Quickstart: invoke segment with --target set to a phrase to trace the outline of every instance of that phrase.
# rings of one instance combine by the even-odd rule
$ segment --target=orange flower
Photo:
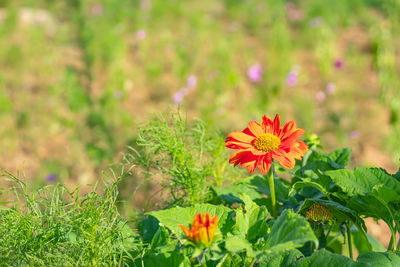
[[[191,225],[190,229],[189,229],[182,225],[178,226],[183,230],[185,234],[187,239],[193,242],[197,243],[201,243],[207,246],[213,241],[214,235],[217,228],[218,218],[216,215],[211,219],[211,213],[206,213],[202,215],[199,213],[197,213]]]
[[[248,127],[241,131],[235,131],[230,133],[225,141],[225,147],[233,149],[239,149],[230,158],[229,163],[234,163],[234,166],[240,164],[241,167],[247,167],[248,171],[253,172],[257,166],[264,174],[268,173],[273,159],[277,161],[285,168],[290,169],[295,167],[295,159],[301,159],[308,148],[307,144],[296,140],[304,133],[304,129],[296,128],[296,123],[292,120],[280,128],[280,117],[278,113],[272,121],[268,116],[264,115],[261,122],[252,121],[248,123]]]

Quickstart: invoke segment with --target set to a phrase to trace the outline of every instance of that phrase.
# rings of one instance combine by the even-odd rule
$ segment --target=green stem
[[[274,180],[273,167],[274,167],[273,163],[272,163],[269,171],[267,175],[268,177],[270,189],[271,198],[272,208],[272,214],[275,219],[277,218],[276,209],[276,200],[274,184]]]
[[[392,233],[392,237],[391,237],[393,241],[392,246],[392,250],[391,248],[392,252],[395,248],[396,244],[396,232],[393,228]],[[397,247],[398,249],[398,244]]]
[[[352,243],[351,238],[351,233],[350,228],[348,224],[346,224],[347,232],[348,245],[349,253],[350,258],[353,259]]]

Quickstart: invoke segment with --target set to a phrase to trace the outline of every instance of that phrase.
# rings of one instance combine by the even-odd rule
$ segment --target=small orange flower
[[[213,240],[217,228],[218,218],[216,215],[211,219],[211,213],[206,213],[202,215],[199,213],[197,213],[191,225],[190,229],[189,229],[182,225],[178,226],[183,230],[185,234],[187,239],[193,242],[197,243],[201,243],[207,247]]]
[[[241,167],[247,167],[248,171],[253,172],[257,166],[262,173],[266,174],[269,170],[273,159],[277,161],[285,168],[292,169],[295,165],[295,159],[301,159],[308,148],[307,144],[296,140],[304,133],[304,129],[296,128],[296,123],[292,120],[280,128],[280,117],[277,113],[273,121],[269,117],[265,115],[260,123],[254,121],[250,121],[247,128],[242,131],[235,131],[230,133],[225,141],[225,147],[233,149],[239,149],[230,158],[229,163],[234,163],[234,166],[240,164]]]

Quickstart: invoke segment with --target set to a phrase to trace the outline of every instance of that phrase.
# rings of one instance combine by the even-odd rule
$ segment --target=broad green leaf
[[[229,204],[238,203],[243,203],[239,196],[244,193],[245,194],[249,196],[252,200],[262,197],[262,194],[256,191],[253,187],[246,183],[241,182],[237,184],[223,188],[217,187],[212,187],[212,189],[221,199],[223,201]]]
[[[299,250],[295,249],[284,253],[278,254],[270,254],[264,255],[260,257],[259,262],[257,266],[262,267],[273,267],[277,266],[282,267],[288,267],[295,266],[296,263],[298,259],[304,257],[304,256]]]
[[[148,214],[158,219],[160,223],[172,231],[176,236],[181,236],[183,233],[179,226],[181,224],[187,227],[191,224],[197,212],[202,214],[207,212],[214,216],[215,214],[219,218],[218,227],[224,235],[226,234],[234,224],[233,218],[234,212],[230,209],[226,207],[222,206],[217,206],[209,204],[196,204],[195,206],[183,208],[184,207],[178,207],[165,210],[156,211],[148,212]]]
[[[373,191],[377,185],[383,185],[388,188],[400,193],[400,182],[393,177],[389,175],[381,169],[375,168],[356,168],[353,170],[343,170],[327,171],[325,174],[331,177],[332,181],[336,184],[346,193],[350,196],[359,195],[365,195]]]
[[[309,267],[313,266],[318,267],[354,267],[366,267],[363,264],[355,262],[351,259],[341,255],[332,253],[324,249],[322,249],[317,251],[317,252],[306,258],[304,258],[297,262],[298,263],[294,266],[301,267]]]
[[[138,227],[140,234],[144,242],[150,243],[152,241],[153,237],[157,231],[159,227],[159,221],[155,218],[151,216],[146,216],[143,220],[139,222]]]
[[[292,194],[296,191],[298,191],[303,188],[306,187],[313,187],[317,189],[323,193],[324,195],[328,195],[329,194],[324,187],[320,184],[316,182],[305,180],[307,181],[302,181],[294,183],[290,192],[290,194]]]
[[[367,265],[373,267],[373,266],[386,267],[396,267],[400,266],[400,255],[390,252],[373,252],[369,251],[371,252],[366,252],[359,255],[357,262],[359,262]]]
[[[354,245],[359,253],[361,253],[372,250],[372,246],[370,243],[368,238],[365,233],[353,227],[351,229],[351,233]]]
[[[379,242],[381,241],[379,241],[372,236],[367,233],[366,235],[372,247],[372,251],[379,252],[385,252],[386,250],[386,248]]]
[[[243,211],[243,207],[239,207],[236,211],[236,224],[235,226],[236,232],[241,238],[249,240],[250,242],[255,241],[259,237],[265,235],[267,232],[267,224],[266,220],[269,214],[264,206],[259,206],[251,200],[249,196],[243,195],[240,197],[245,204]]]
[[[272,227],[269,235],[266,240],[266,244],[265,249],[262,253],[281,253],[298,248],[302,246],[307,242],[312,241],[317,247],[318,243],[318,240],[306,219],[290,210],[284,210],[274,223]]]
[[[181,267],[190,267],[191,265],[189,258],[181,254],[176,252],[171,252],[173,253],[164,253],[150,254],[136,261],[137,266],[147,266],[168,267],[172,266]]]
[[[242,251],[246,251],[247,255],[250,257],[254,257],[256,254],[252,247],[251,243],[247,241],[247,240],[237,236],[231,236],[228,236],[225,241],[225,246],[228,251],[236,253]]]

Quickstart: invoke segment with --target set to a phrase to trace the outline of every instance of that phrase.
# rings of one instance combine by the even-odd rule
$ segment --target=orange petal
[[[269,153],[262,157],[258,164],[258,167],[263,174],[267,174],[270,169],[272,161],[271,154],[272,153]]]
[[[238,131],[235,131],[228,134],[228,138],[230,137],[240,142],[245,143],[251,143],[254,139],[254,137],[242,132]]]
[[[255,160],[255,156],[248,150],[238,150],[233,154],[229,160],[229,163],[235,163],[235,166],[239,164],[240,163],[245,163],[250,162]]]
[[[281,166],[287,169],[293,169],[295,165],[295,160],[288,157],[285,152],[282,151],[278,149],[272,152],[272,158],[280,163]]]
[[[264,115],[262,121],[262,126],[265,134],[266,133],[273,133],[273,122],[268,116]]]
[[[274,135],[279,136],[280,128],[280,116],[281,115],[277,114],[276,115],[273,122],[274,132],[273,131]]]
[[[280,138],[283,139],[287,137],[293,132],[296,130],[296,122],[294,121],[288,121],[290,122],[286,123],[282,129],[281,133]]]
[[[258,122],[254,121],[250,121],[248,124],[248,129],[257,137],[263,134],[264,134],[263,130],[261,126]]]
[[[292,133],[287,137],[281,140],[281,147],[290,147],[296,140],[298,138],[302,135],[303,135],[304,131],[305,130],[298,128],[300,129],[298,129]]]

